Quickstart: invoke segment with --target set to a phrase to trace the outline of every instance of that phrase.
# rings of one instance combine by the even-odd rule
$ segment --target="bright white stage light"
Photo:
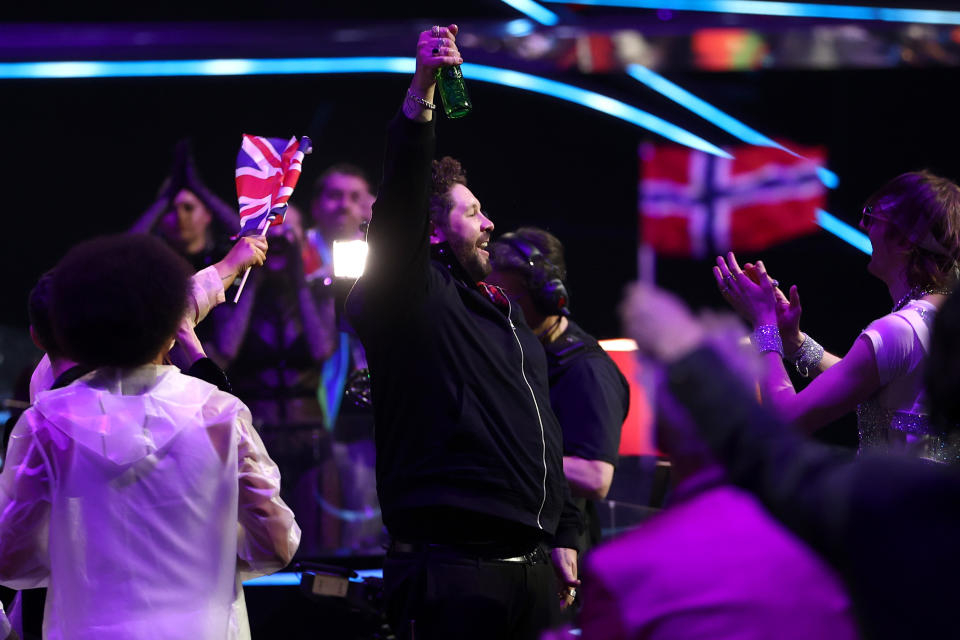
[[[606,351],[624,351],[628,352],[633,351],[637,351],[638,348],[635,340],[624,338],[600,340],[599,341],[600,346]]]
[[[333,257],[334,275],[339,278],[359,278],[363,273],[369,246],[362,239],[352,241],[333,241]]]

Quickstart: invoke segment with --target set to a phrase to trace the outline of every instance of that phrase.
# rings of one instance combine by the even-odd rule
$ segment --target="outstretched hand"
[[[268,247],[267,238],[259,236],[247,236],[239,239],[222,260],[214,265],[222,280],[224,288],[228,288],[235,278],[239,276],[247,267],[260,266],[264,264]]]
[[[753,277],[742,271],[733,252],[728,252],[727,257],[717,256],[717,266],[712,269],[718,288],[725,299],[753,328],[767,324],[776,324],[778,319],[777,314],[778,304],[772,279],[768,276],[762,260],[751,266]]]

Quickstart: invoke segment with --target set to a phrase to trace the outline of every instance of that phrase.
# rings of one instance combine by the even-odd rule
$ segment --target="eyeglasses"
[[[862,208],[860,226],[864,229],[868,229],[871,225],[873,220],[876,220],[889,223],[890,219],[873,213],[873,205],[868,205]]]

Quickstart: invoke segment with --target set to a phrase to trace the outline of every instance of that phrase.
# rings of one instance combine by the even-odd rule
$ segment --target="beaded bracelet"
[[[781,338],[778,327],[772,324],[758,326],[753,333],[752,339],[759,353],[774,352],[778,353],[783,358],[783,347]]]
[[[800,346],[795,353],[785,358],[794,364],[799,374],[804,377],[809,377],[811,368],[816,368],[822,359],[824,354],[824,348],[807,334],[804,333],[804,338]]]
[[[409,89],[407,91],[407,97],[417,104],[427,109],[432,110],[436,110],[436,104],[430,102],[414,93]]]

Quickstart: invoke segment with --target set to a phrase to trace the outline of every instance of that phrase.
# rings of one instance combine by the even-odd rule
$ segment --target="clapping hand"
[[[742,271],[733,252],[728,252],[727,257],[717,256],[717,266],[712,269],[719,290],[728,303],[753,327],[777,323],[777,315],[778,303],[773,280],[769,278],[762,261],[758,261],[755,265],[751,265],[752,276]]]
[[[804,338],[799,326],[802,312],[797,285],[791,285],[787,296],[780,288],[778,281],[770,276],[765,270],[761,271],[760,264],[745,263],[742,271],[751,281],[759,286],[763,280],[768,280],[773,288],[777,323],[784,345],[784,349],[787,354],[794,353],[799,347]],[[735,306],[730,292],[724,293],[721,284],[720,267],[714,267],[714,275],[724,297],[741,315],[749,320],[745,313]]]
[[[771,278],[777,303],[777,322],[784,345],[785,353],[789,354],[795,352],[803,341],[803,336],[799,327],[802,311],[797,285],[792,285],[789,290],[789,297],[780,289],[778,280]],[[746,263],[743,268],[745,274],[755,282],[760,283],[760,276],[756,266],[750,263]]]

